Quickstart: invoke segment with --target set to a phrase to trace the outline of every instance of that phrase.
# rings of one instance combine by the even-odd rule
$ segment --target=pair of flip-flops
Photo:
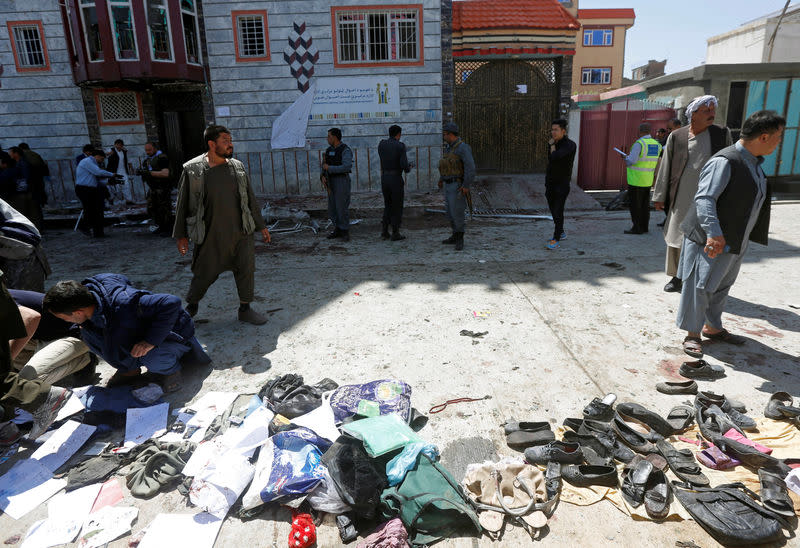
[[[800,418],[800,407],[795,406],[791,395],[786,392],[776,392],[770,398],[766,406],[764,413],[765,417],[776,420],[789,420],[798,423]]]

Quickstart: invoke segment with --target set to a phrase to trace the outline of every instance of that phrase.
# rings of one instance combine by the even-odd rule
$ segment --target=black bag
[[[275,413],[291,419],[305,414],[315,409],[321,405],[323,393],[337,388],[338,384],[330,379],[326,378],[313,385],[306,385],[301,375],[287,374],[280,377],[274,378],[267,382],[258,394],[260,398],[267,400],[269,406]]]
[[[678,482],[673,482],[673,491],[675,496],[689,513],[714,539],[726,546],[751,545],[784,540],[782,528],[786,522],[778,516],[755,502],[756,495],[741,483],[727,484],[712,488],[689,487]]]
[[[321,460],[327,467],[337,491],[345,503],[352,507],[355,512],[360,518],[371,519],[375,516],[383,490],[388,486],[388,480],[385,473],[386,464],[385,459],[372,459],[366,452],[361,441],[349,436],[343,435],[324,453]]]

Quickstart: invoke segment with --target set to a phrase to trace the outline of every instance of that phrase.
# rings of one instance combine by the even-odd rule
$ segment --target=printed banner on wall
[[[309,120],[349,119],[393,117],[399,116],[400,109],[399,82],[398,77],[391,76],[375,77],[319,78],[315,80],[316,89],[313,104]]]

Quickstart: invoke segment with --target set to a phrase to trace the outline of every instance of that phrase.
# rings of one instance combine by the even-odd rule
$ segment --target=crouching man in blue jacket
[[[90,349],[117,370],[108,384],[119,384],[140,375],[142,366],[149,372],[161,376],[165,392],[174,392],[181,387],[181,364],[207,363],[211,361],[196,338],[194,325],[190,316],[182,307],[180,297],[168,294],[156,294],[132,287],[130,282],[124,275],[109,273],[88,278],[79,283],[75,281],[61,281],[51,288],[44,297],[43,307],[57,317],[80,326],[82,339]]]

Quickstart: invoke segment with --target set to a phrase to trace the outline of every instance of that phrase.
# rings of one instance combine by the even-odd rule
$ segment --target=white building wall
[[[26,142],[47,160],[73,158],[88,140],[88,132],[83,104],[79,88],[74,84],[64,30],[57,0],[0,0],[0,63],[4,70],[0,80],[0,144],[6,149],[21,142]],[[41,19],[50,63],[50,71],[17,73],[11,42],[6,22]]]
[[[399,77],[401,110],[397,118],[370,118],[354,120],[309,120],[305,149],[262,155],[257,168],[258,158],[251,157],[251,170],[264,169],[265,191],[271,190],[272,171],[276,171],[275,191],[285,185],[287,190],[303,191],[304,185],[313,185],[314,192],[321,190],[316,179],[318,153],[326,147],[327,128],[334,126],[342,128],[344,142],[358,151],[362,180],[365,174],[367,149],[370,149],[371,188],[376,189],[378,157],[374,149],[393,123],[403,127],[403,137],[413,156],[419,151],[417,162],[425,173],[419,175],[420,180],[427,176],[429,147],[437,147],[430,151],[430,168],[433,172],[440,153],[442,116],[441,107],[441,40],[439,0],[400,1],[342,0],[335,2],[336,6],[423,4],[423,30],[424,66],[341,68],[333,67],[331,2],[322,0],[276,0],[246,1],[204,0],[203,7],[213,99],[216,110],[228,106],[231,116],[217,116],[216,122],[231,129],[237,155],[269,152],[272,122],[302,94],[282,55],[294,23],[306,22],[306,28],[320,54],[312,80],[321,77],[340,77],[374,75],[393,75]],[[236,63],[231,11],[267,10],[271,61]],[[301,181],[286,183],[281,179],[299,173]],[[307,150],[313,175],[308,176],[309,166],[304,164]],[[366,189],[366,183],[355,187]],[[257,191],[260,179],[256,174]]]
[[[768,41],[773,34],[778,21],[778,17],[762,19],[708,39],[705,64],[730,64],[776,62],[796,62],[798,58],[798,51],[800,47],[800,9],[787,13],[781,22],[770,54]]]

